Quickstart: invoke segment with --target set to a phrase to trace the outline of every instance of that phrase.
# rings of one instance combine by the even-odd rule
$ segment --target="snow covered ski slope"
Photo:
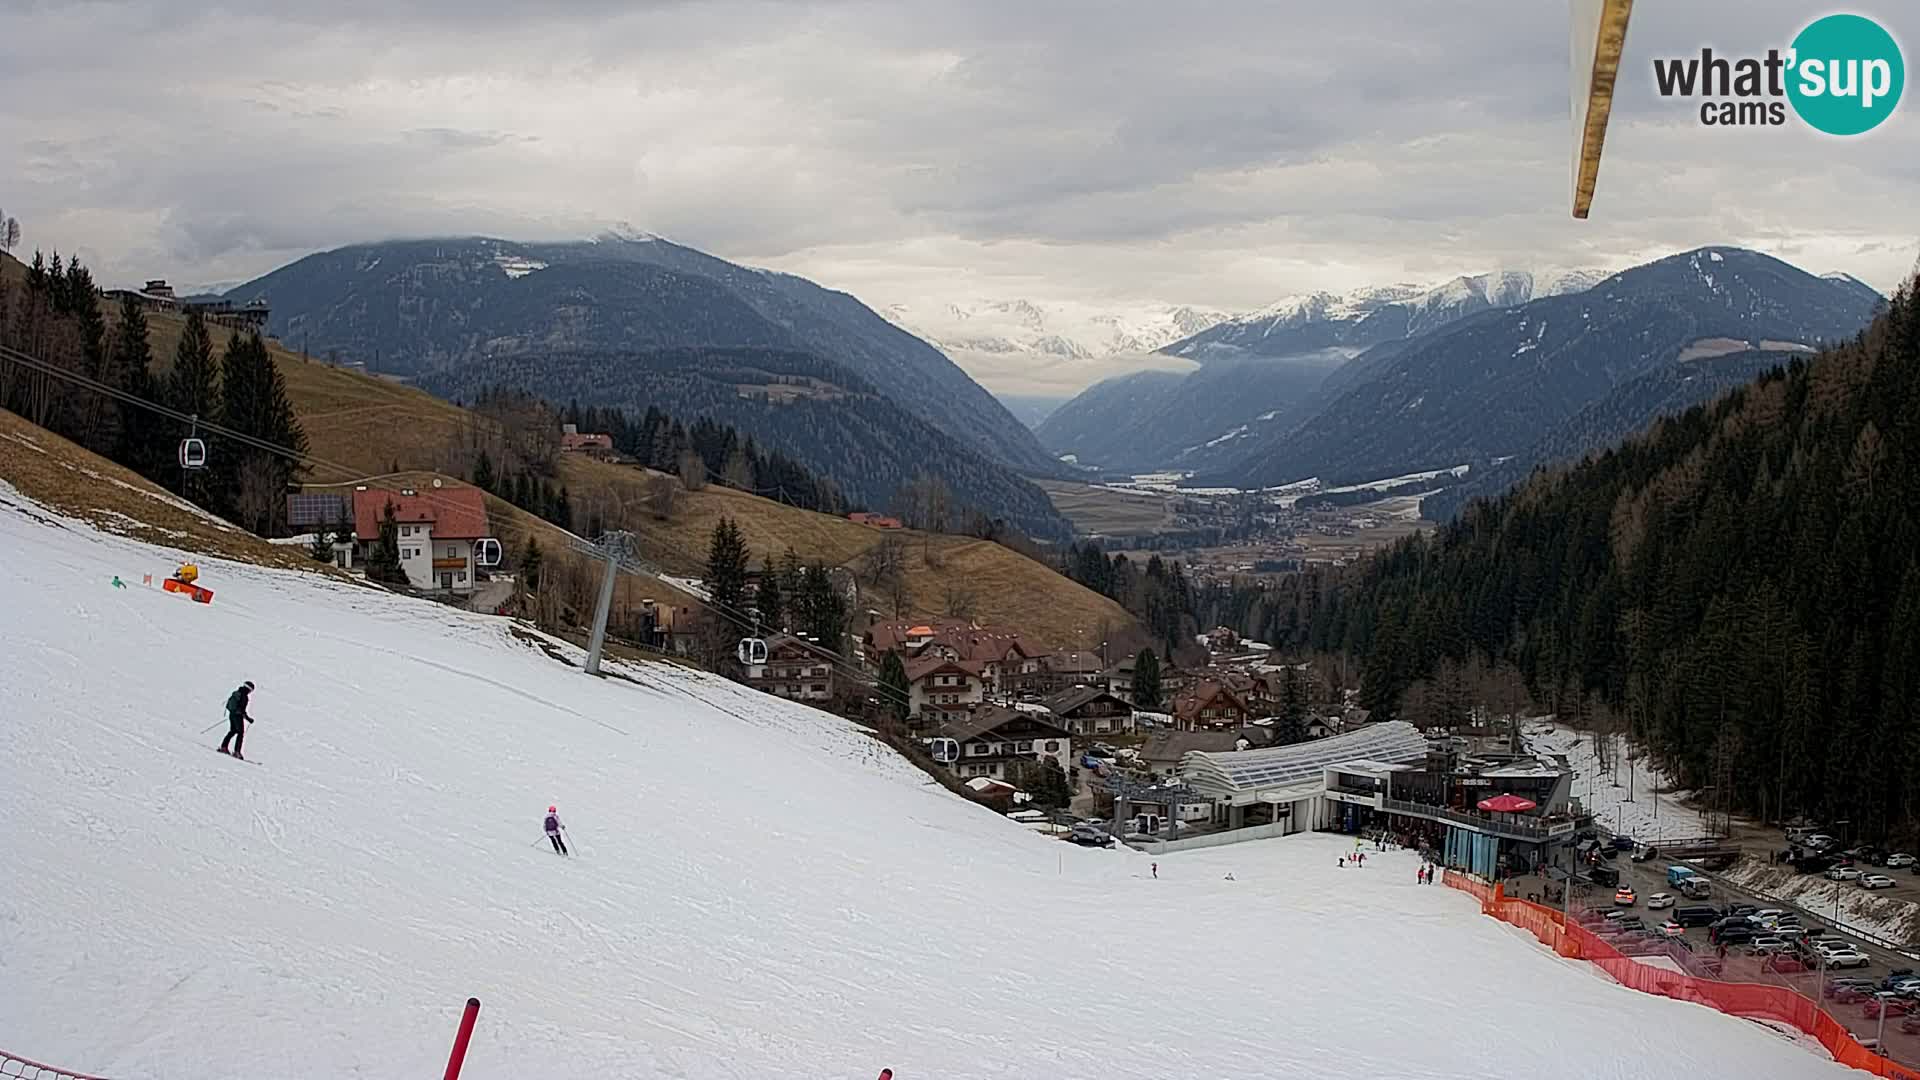
[[[212,606],[108,580],[170,570],[179,554],[28,515],[32,505],[0,484],[0,1047],[76,1069],[127,1078],[437,1076],[466,997],[486,1003],[466,1064],[471,1078],[857,1078],[891,1065],[900,1080],[1231,1077],[1414,1078],[1520,1076],[1813,1078],[1853,1075],[1747,1022],[1623,989],[1553,957],[1447,888],[1417,886],[1410,856],[1380,855],[1363,870],[1335,869],[1340,840],[1310,836],[1163,858],[1154,881],[1142,856],[1051,842],[952,797],[840,720],[667,667],[625,668],[637,682],[591,679],[511,635],[506,623],[304,575],[200,559]],[[248,767],[213,754],[225,695],[244,678],[256,681]],[[579,853],[557,857],[540,835],[547,805],[558,805]]]

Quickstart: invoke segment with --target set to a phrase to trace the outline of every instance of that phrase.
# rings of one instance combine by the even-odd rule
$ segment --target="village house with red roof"
[[[395,490],[361,487],[354,490],[352,502],[355,536],[355,560],[364,563],[373,545],[379,542],[380,528],[389,505],[393,507],[401,565],[414,589],[464,594],[474,590],[474,541],[491,536],[483,494],[476,488],[463,486],[432,489],[422,493],[410,488]]]

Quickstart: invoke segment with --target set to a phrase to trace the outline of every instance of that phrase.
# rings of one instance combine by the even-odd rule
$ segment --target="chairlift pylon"
[[[740,663],[749,666],[756,666],[766,664],[768,656],[767,643],[763,638],[742,638],[737,647],[737,656]]]

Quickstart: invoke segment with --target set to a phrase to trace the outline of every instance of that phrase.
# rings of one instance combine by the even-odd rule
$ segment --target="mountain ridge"
[[[577,242],[521,242],[481,236],[398,240],[351,245],[306,256],[223,294],[239,301],[262,299],[272,306],[272,332],[315,353],[338,352],[389,373],[417,374],[495,352],[545,348],[766,347],[815,352],[861,375],[909,411],[1007,467],[1053,475],[1059,467],[1021,423],[947,357],[848,295],[791,274],[746,267],[631,229]]]
[[[1363,381],[1346,388],[1310,418],[1289,431],[1271,433],[1240,462],[1210,475],[1208,481],[1253,487],[1280,484],[1312,475],[1333,483],[1488,460],[1524,452],[1554,428],[1622,382],[1683,357],[1688,348],[1762,348],[1769,342],[1811,347],[1854,334],[1872,315],[1879,294],[1815,277],[1778,259],[1746,249],[1718,246],[1682,252],[1609,276],[1593,288],[1475,314],[1402,346]]]

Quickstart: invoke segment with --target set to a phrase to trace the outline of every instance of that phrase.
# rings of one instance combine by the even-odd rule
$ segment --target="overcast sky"
[[[873,305],[998,297],[1255,309],[1282,295],[1509,267],[1618,265],[1705,243],[1750,244],[1817,271],[1844,269],[1887,291],[1912,267],[1920,242],[1920,101],[1911,90],[1892,120],[1867,137],[1830,140],[1799,126],[1716,131],[1652,92],[1651,57],[1779,47],[1823,8],[1777,0],[1638,4],[1592,221],[1570,219],[1567,12],[1563,2],[1365,3],[778,2],[250,0],[246,5],[0,1],[0,207],[22,220],[26,244],[79,251],[110,284],[159,275],[194,284],[243,280],[314,250],[387,237],[479,232],[523,240],[583,236],[621,220],[734,260],[789,270],[855,293]],[[1882,20],[1916,60],[1920,15],[1910,1],[1850,7]]]

